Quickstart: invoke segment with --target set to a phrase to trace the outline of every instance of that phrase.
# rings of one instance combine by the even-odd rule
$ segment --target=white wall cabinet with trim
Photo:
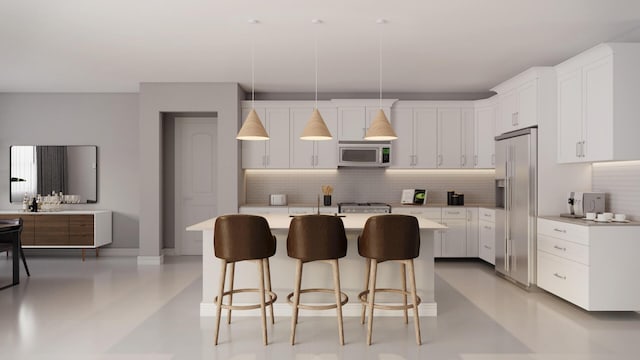
[[[300,136],[310,117],[313,111],[314,107],[290,107],[290,126],[291,130],[290,139],[290,167],[298,169],[333,169],[337,168],[338,155],[337,154],[337,111],[335,107],[323,107],[319,106],[318,109],[333,137],[331,140],[315,141],[301,140]]]
[[[462,164],[462,116],[461,108],[438,108],[438,145],[437,168],[460,168]]]
[[[462,207],[458,208],[446,207],[448,208],[442,208],[442,223],[448,227],[446,231],[442,233],[441,257],[452,258],[467,257],[467,218],[466,209]]]
[[[640,132],[640,124],[637,120],[640,112],[640,70],[640,43],[613,43],[599,45],[580,54],[556,66],[557,73],[558,99],[557,113],[558,117],[558,162],[563,163],[620,160],[633,160],[640,159],[640,148],[637,137]]]
[[[338,123],[338,132],[337,137],[339,141],[363,141],[366,132],[380,107],[380,100],[367,99],[363,100],[355,99],[335,99],[330,102],[337,107]],[[382,99],[382,108],[388,118],[391,122],[391,107],[398,99]]]
[[[242,141],[242,168],[271,168],[282,169],[289,168],[289,141],[290,131],[289,116],[289,108],[285,107],[269,108],[255,108],[256,111],[263,123],[270,139],[266,141]],[[242,108],[242,114],[243,122],[252,108]]]
[[[495,142],[494,138],[496,134],[495,126],[497,109],[497,95],[486,100],[476,101],[474,121],[474,134],[475,138],[474,147],[474,168],[495,168]]]
[[[533,126],[538,125],[538,120],[540,103],[539,82],[555,78],[555,72],[553,68],[549,67],[532,67],[524,72],[500,84],[492,89],[498,94],[498,115],[496,125],[498,134]]]
[[[399,103],[392,110],[392,116],[393,120],[392,125],[398,136],[398,140],[392,142],[392,168],[436,168],[437,164],[437,110],[434,108],[421,108],[405,107]]]

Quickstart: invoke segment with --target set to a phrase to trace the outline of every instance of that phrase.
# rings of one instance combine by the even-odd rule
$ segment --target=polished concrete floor
[[[33,257],[28,259],[32,275],[29,279],[23,273],[21,285],[0,291],[0,359],[102,359],[106,360],[153,359],[294,359],[301,360],[368,359],[396,360],[407,359],[521,360],[528,359],[578,360],[595,359],[637,359],[640,353],[640,314],[631,312],[617,313],[588,313],[543,291],[527,292],[494,275],[492,268],[479,261],[459,262],[437,262],[436,267],[436,296],[439,312],[438,318],[421,317],[423,346],[416,346],[412,323],[405,325],[401,318],[376,318],[374,324],[373,345],[365,346],[366,329],[357,318],[345,318],[345,346],[338,345],[335,318],[300,318],[295,346],[288,345],[290,318],[276,318],[276,324],[269,326],[270,346],[262,346],[259,318],[234,317],[231,325],[221,324],[220,345],[213,346],[214,319],[198,316],[202,289],[200,260],[196,257],[167,257],[164,266],[137,266],[135,258],[89,258],[84,263],[73,257]],[[0,256],[0,287],[10,281],[10,261]]]

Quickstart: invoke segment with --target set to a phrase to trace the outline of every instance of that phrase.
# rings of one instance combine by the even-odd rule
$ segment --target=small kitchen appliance
[[[589,212],[596,213],[603,213],[605,210],[605,193],[597,192],[572,192],[568,193],[567,208],[568,213],[560,215],[564,217],[579,218],[585,217],[585,214]]]
[[[391,166],[391,143],[387,141],[340,141],[338,144],[338,154],[339,158],[338,167],[363,167],[379,168]]]
[[[287,204],[287,195],[285,194],[270,194],[270,198],[269,205],[274,206],[286,206]]]

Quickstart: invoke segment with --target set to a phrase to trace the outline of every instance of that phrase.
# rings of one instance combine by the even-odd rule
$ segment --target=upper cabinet
[[[462,139],[463,135],[462,128],[462,113],[460,108],[444,108],[438,110],[438,147],[437,168],[458,168],[462,167],[463,161],[462,146],[463,148]]]
[[[242,141],[242,168],[289,168],[289,108],[285,107],[281,108],[260,108],[256,107],[255,110],[262,121],[268,134],[270,139],[266,141]],[[242,108],[242,117],[243,121],[251,110],[250,108]]]
[[[497,95],[485,100],[476,101],[475,106],[474,129],[475,140],[474,155],[474,168],[495,168],[495,127],[497,111]]]
[[[556,66],[558,91],[558,162],[563,163],[640,159],[640,147],[637,143],[637,135],[640,130],[640,124],[637,120],[640,109],[640,57],[640,44],[630,43],[610,43],[599,45],[576,56]]]
[[[338,118],[338,128],[337,137],[339,141],[363,141],[366,132],[380,107],[380,100],[361,100],[337,99],[332,101],[332,105],[337,106]],[[396,100],[382,99],[382,108],[388,118],[391,122],[391,107]]]
[[[291,130],[290,139],[290,167],[300,169],[335,169],[337,166],[337,109],[333,107],[319,105],[318,109],[329,130],[333,136],[332,140],[315,141],[301,140],[300,136],[310,117],[314,108],[312,106],[306,107],[290,107]]]
[[[553,68],[547,67],[534,67],[508,80],[493,88],[492,90],[498,93],[498,114],[496,124],[498,134],[538,125],[539,109],[540,104],[539,83],[544,80],[543,77],[552,78],[554,75]]]
[[[392,110],[392,116],[393,120],[392,125],[399,139],[392,143],[392,168],[435,168],[437,156],[437,110],[434,108],[423,108],[401,105],[399,102]]]

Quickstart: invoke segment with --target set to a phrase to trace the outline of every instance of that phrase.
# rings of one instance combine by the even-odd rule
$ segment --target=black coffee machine
[[[458,194],[454,192],[456,191],[448,191],[447,194],[447,205],[449,206],[464,205],[464,194]]]

